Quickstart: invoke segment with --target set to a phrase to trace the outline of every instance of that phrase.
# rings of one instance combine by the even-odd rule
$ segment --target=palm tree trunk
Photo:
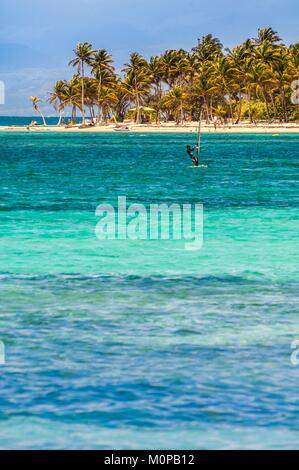
[[[61,124],[62,116],[62,112],[60,112],[59,115],[59,119],[57,125],[58,126],[62,125]]]
[[[44,127],[45,125],[46,127],[46,122],[43,114],[39,108],[40,107],[36,107],[37,112],[39,113],[42,119]]]
[[[63,110],[63,106],[61,101],[60,100],[59,107],[59,119],[57,125],[58,126],[60,126],[62,120]]]
[[[183,111],[183,102],[181,99],[180,106],[180,119],[182,125],[184,120]]]
[[[161,109],[162,91],[162,84],[160,80],[158,87],[158,107],[156,119],[156,124],[159,125],[160,125],[161,121]]]
[[[102,123],[103,117],[103,110],[101,105],[99,104],[98,105],[98,122],[101,123]],[[99,80],[98,97],[98,104],[100,101],[100,100],[102,93],[102,79],[101,75]]]
[[[207,97],[204,95],[203,97],[205,110],[206,118],[206,124],[209,124],[210,123],[209,110],[209,105],[207,101]]]
[[[109,106],[108,110],[109,108],[109,113],[111,114],[112,118],[116,124],[117,122],[117,120],[115,115],[112,110],[110,106]]]
[[[265,102],[267,115],[268,119],[268,123],[272,122],[271,121],[269,106],[264,89],[262,87],[261,91],[262,89],[262,94],[264,102]]]
[[[209,101],[210,107],[209,105],[210,113],[210,120],[213,121],[213,97],[211,96],[209,100]]]
[[[233,108],[230,94],[228,92],[229,101],[229,105],[231,117],[231,123],[233,124],[234,117],[233,114]]]
[[[73,114],[72,118],[75,125],[76,124],[77,114],[76,104],[75,106],[74,104],[73,109]]]
[[[139,124],[140,122],[140,106],[139,95],[137,91],[136,96],[136,123]]]
[[[235,123],[235,124],[239,124],[241,118],[242,108],[242,98],[241,87],[239,87],[239,104],[237,116]]]
[[[81,98],[82,116],[82,123],[84,126],[85,122],[85,117],[84,100],[84,64],[82,60],[81,62]]]
[[[250,89],[248,92],[249,109],[249,115],[250,123],[253,123],[252,116],[252,97]]]
[[[288,113],[287,109],[285,93],[283,85],[281,87],[281,93],[282,103],[284,115],[285,122],[288,122]]]
[[[270,97],[273,110],[274,119],[276,122],[277,116],[277,111],[274,99],[272,93],[270,93]]]
[[[242,99],[240,99],[239,104],[238,112],[237,117],[235,123],[235,124],[239,124],[241,118],[242,112]]]

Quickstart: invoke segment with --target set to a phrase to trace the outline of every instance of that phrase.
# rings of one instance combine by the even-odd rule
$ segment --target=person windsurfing
[[[194,151],[197,150],[198,152],[198,145],[195,145],[192,149],[190,145],[187,145],[186,148],[187,153],[192,161],[194,166],[197,167],[199,164],[198,156],[194,155]]]

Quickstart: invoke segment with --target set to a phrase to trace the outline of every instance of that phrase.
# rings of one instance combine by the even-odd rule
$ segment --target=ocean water
[[[6,364],[0,366],[0,448],[31,449],[135,449],[142,448],[161,449],[298,448],[299,435],[298,391],[299,367],[291,364],[291,343],[299,338],[298,307],[299,275],[298,235],[298,198],[299,138],[295,135],[203,135],[203,153],[207,169],[192,169],[185,153],[185,145],[194,143],[192,134],[26,134],[1,132],[0,137],[0,339],[5,344]],[[126,196],[128,203],[202,203],[204,208],[204,244],[200,251],[186,251],[179,240],[98,240],[95,234],[97,205],[102,203],[117,204],[117,196]]]
[[[42,119],[37,113],[33,116],[0,116],[0,126],[25,126],[29,125],[32,121],[36,121],[40,125],[44,124],[43,123]],[[55,125],[57,124],[59,119],[57,116],[53,117],[54,116],[49,117],[45,117],[47,125]],[[77,122],[81,122],[81,117],[77,117]],[[64,116],[65,120],[67,120],[70,118],[68,116]]]

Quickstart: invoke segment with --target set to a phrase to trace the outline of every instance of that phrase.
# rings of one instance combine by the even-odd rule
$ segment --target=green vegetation
[[[44,116],[41,111],[39,107],[39,103],[41,102],[40,98],[37,96],[31,96],[30,99],[31,102],[35,111],[37,111],[40,115],[42,119],[44,127],[45,125],[46,127],[46,122]]]
[[[59,113],[70,107],[73,120],[77,119],[77,109],[81,112],[84,124],[85,118],[85,108],[89,110],[89,115],[99,123],[110,121],[123,121],[125,117],[133,117],[137,124],[147,119],[159,123],[161,120],[181,123],[198,119],[200,110],[206,122],[211,122],[215,116],[222,121],[238,122],[245,119],[251,122],[264,120],[286,122],[299,119],[299,106],[292,103],[292,82],[299,78],[299,43],[286,47],[277,33],[270,28],[259,29],[256,38],[248,40],[231,50],[224,49],[219,39],[209,35],[204,36],[191,51],[169,49],[159,56],[155,56],[147,60],[136,52],[132,53],[120,74],[116,73],[111,55],[104,49],[94,50],[91,44],[79,42],[74,52],[75,57],[69,64],[77,68],[77,73],[69,80],[59,80],[54,86],[49,99]],[[90,73],[86,75],[87,68]]]

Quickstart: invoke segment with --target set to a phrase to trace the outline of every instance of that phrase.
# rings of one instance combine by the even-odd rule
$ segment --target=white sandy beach
[[[178,125],[171,123],[158,125],[148,124],[142,124],[138,125],[134,124],[126,124],[129,128],[126,130],[122,130],[116,129],[114,124],[83,128],[76,126],[69,128],[61,126],[39,126],[28,128],[25,126],[0,126],[0,132],[4,131],[11,132],[29,132],[33,133],[40,132],[74,133],[78,132],[91,133],[104,133],[108,132],[117,133],[133,132],[150,133],[196,133],[198,129],[198,124],[194,122],[182,125]],[[254,133],[252,134],[261,133],[273,134],[288,133],[299,133],[299,124],[293,123],[289,124],[274,124],[270,125],[266,124],[259,124],[255,125],[249,124],[227,125],[219,126],[215,130],[213,125],[202,125],[201,129],[202,133],[223,133],[227,134],[242,133]]]

